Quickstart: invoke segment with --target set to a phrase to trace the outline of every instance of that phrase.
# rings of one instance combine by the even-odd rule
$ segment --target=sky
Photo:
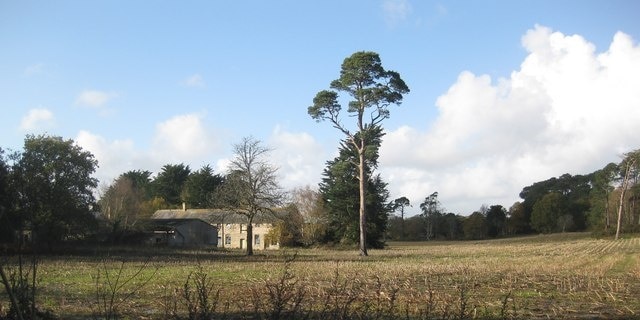
[[[21,151],[26,134],[48,134],[74,140],[80,147],[93,153],[100,164],[95,175],[103,186],[128,170],[148,170],[156,174],[163,165],[185,163],[194,171],[207,164],[223,175],[234,144],[251,135],[273,149],[269,159],[279,168],[280,184],[287,190],[307,186],[316,188],[327,161],[335,157],[342,134],[328,123],[314,121],[306,112],[316,94],[338,78],[342,61],[356,51],[374,51],[380,55],[384,68],[399,72],[411,91],[384,122],[385,133],[377,171],[388,184],[391,200],[405,195],[413,203],[408,215],[417,214],[422,200],[436,191],[445,210],[466,216],[484,205],[512,206],[524,186],[562,174],[587,174],[619,160],[623,153],[640,148],[640,2],[615,0],[511,1],[314,0],[254,1],[0,1],[0,148]]]

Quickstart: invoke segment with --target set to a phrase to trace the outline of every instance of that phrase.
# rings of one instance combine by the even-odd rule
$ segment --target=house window
[[[262,225],[258,223],[259,224],[255,224],[255,227],[258,228]]]
[[[231,229],[231,224],[227,223],[226,225],[226,229],[228,230]]]
[[[231,243],[231,235],[225,235],[225,243],[226,245],[230,245]]]
[[[241,234],[242,232],[246,232],[246,227],[242,224],[240,224],[240,230]]]
[[[254,234],[254,243],[257,245],[261,244],[260,243],[260,235],[256,234],[255,236]]]

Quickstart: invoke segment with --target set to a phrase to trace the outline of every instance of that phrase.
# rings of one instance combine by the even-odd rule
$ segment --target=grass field
[[[93,254],[85,254],[41,257],[38,269],[37,299],[40,309],[48,310],[61,318],[111,318],[115,315],[131,319],[144,318],[196,318],[197,314],[207,313],[230,318],[258,318],[443,319],[480,318],[513,319],[525,318],[640,319],[640,237],[629,237],[621,240],[595,239],[586,234],[556,234],[497,240],[468,242],[390,243],[387,249],[370,251],[370,257],[358,257],[356,251],[319,249],[308,249],[261,252],[252,257],[244,257],[241,252],[199,251],[147,251],[139,253],[124,249],[98,250]],[[8,299],[3,299],[0,314],[8,309]]]

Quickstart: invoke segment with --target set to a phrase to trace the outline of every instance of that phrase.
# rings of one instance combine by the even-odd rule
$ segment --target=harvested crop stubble
[[[387,249],[370,251],[370,257],[360,258],[355,251],[322,249],[298,249],[295,259],[291,260],[292,252],[262,252],[250,258],[234,251],[206,251],[128,252],[119,256],[111,255],[105,266],[104,257],[82,255],[41,257],[39,268],[38,304],[63,318],[69,318],[95,315],[96,270],[103,267],[113,271],[125,260],[124,274],[131,274],[146,258],[138,258],[137,254],[150,258],[149,267],[122,289],[122,297],[135,288],[135,292],[119,310],[123,317],[134,318],[144,317],[161,318],[171,314],[173,318],[187,318],[187,312],[181,304],[185,282],[192,273],[202,269],[217,294],[217,312],[230,318],[241,317],[267,318],[277,315],[282,318],[287,315],[312,319],[323,318],[411,319],[483,317],[502,318],[627,318],[640,316],[640,237],[629,237],[618,241],[594,239],[585,234],[565,234],[470,242],[391,243]],[[142,281],[153,274],[149,284]],[[175,302],[175,310],[170,308],[171,301]],[[5,302],[1,302],[5,311],[8,307]]]

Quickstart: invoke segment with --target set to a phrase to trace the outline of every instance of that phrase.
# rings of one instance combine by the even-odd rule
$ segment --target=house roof
[[[165,227],[169,228],[179,226],[187,223],[194,222],[198,222],[208,224],[207,222],[200,219],[189,218],[187,219],[153,219],[149,221],[149,224],[154,227]]]
[[[236,224],[245,224],[249,222],[247,216],[229,210],[215,209],[189,209],[185,210],[181,209],[165,209],[163,210],[158,210],[153,214],[152,219],[167,219],[180,220],[189,219],[199,219],[212,224],[223,224],[227,223]],[[253,223],[274,223],[279,219],[273,214],[263,213],[259,213],[253,218]]]

